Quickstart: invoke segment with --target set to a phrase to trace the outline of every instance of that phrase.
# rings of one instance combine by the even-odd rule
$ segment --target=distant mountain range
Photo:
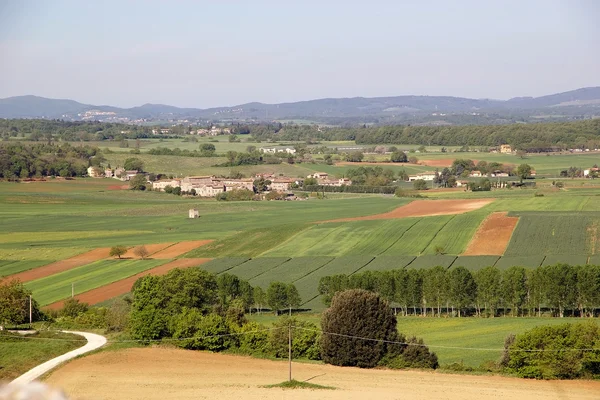
[[[538,97],[518,97],[506,101],[485,99],[474,99],[445,96],[406,96],[363,98],[333,98],[278,104],[265,104],[256,102],[229,107],[220,107],[207,109],[183,108],[159,104],[147,104],[131,108],[84,104],[71,100],[51,99],[29,95],[0,99],[0,118],[39,118],[73,120],[95,120],[107,122],[142,123],[185,123],[283,121],[289,120],[336,124],[374,123],[455,124],[524,122],[544,120],[565,120],[600,117],[600,87],[588,87],[567,92]]]

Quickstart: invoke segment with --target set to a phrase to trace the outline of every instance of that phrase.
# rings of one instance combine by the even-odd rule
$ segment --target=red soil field
[[[494,199],[480,199],[476,200],[416,200],[406,205],[399,207],[392,211],[386,213],[360,217],[338,219],[334,220],[322,221],[323,222],[344,222],[366,220],[395,219],[409,217],[433,216],[438,215],[447,215],[460,214],[478,209],[494,201]]]
[[[190,241],[180,242],[173,245],[163,250],[157,252],[151,255],[151,258],[156,259],[168,259],[175,258],[179,256],[197,248],[205,245],[212,242],[214,240],[201,240],[197,241]]]
[[[154,258],[154,254],[159,252],[173,245],[175,243],[159,243],[157,244],[152,244],[144,245],[148,251],[149,255],[148,258]],[[129,248],[126,254],[121,257],[122,258],[139,259],[140,257],[136,255],[134,251],[138,247],[143,246],[141,245]]]
[[[481,376],[453,374],[414,370],[365,369],[309,363],[293,363],[292,372],[294,379],[338,388],[335,390],[289,390],[263,387],[287,380],[288,375],[287,363],[271,360],[198,351],[159,347],[146,347],[100,352],[73,360],[54,371],[44,381],[50,385],[62,388],[73,399],[119,400],[124,399],[134,400],[233,399],[265,400],[274,399],[298,400],[304,399],[345,400],[381,399],[458,400],[553,400],[562,399],[597,400],[600,392],[600,382],[587,380],[557,380],[547,381],[488,375]]]
[[[464,255],[503,255],[507,247],[515,227],[519,219],[518,217],[508,217],[506,212],[500,213],[493,213],[484,220],[463,254]]]
[[[76,295],[75,298],[83,302],[93,305],[104,301],[124,294],[130,292],[135,282],[141,277],[148,275],[164,275],[173,269],[178,268],[188,268],[200,265],[211,260],[210,258],[199,258],[197,259],[189,258],[187,259],[180,259],[170,262],[119,281]],[[45,308],[55,310],[63,307],[63,300],[49,305]]]
[[[127,185],[112,185],[107,187],[107,190],[128,190],[129,188],[129,186]]]
[[[50,264],[3,278],[6,279],[18,279],[22,282],[26,282],[42,278],[91,263],[101,259],[109,257],[110,248],[100,248],[63,260],[54,262]]]
[[[419,160],[419,164],[427,166],[436,167],[451,167],[454,160],[455,159],[436,159],[432,160]],[[476,163],[478,162],[474,160],[475,164]]]

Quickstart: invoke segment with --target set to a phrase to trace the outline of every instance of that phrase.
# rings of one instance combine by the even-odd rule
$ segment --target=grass
[[[459,256],[451,266],[456,267],[460,266],[464,267],[472,272],[474,272],[489,266],[493,266],[497,263],[500,258],[499,256]]]
[[[271,270],[288,261],[290,258],[280,257],[265,257],[263,258],[258,258],[252,259],[229,270],[227,272],[233,275],[235,275],[242,279],[251,280]],[[284,276],[277,280],[285,280]]]
[[[268,287],[271,282],[275,281],[294,282],[300,279],[314,271],[326,265],[334,259],[331,257],[301,257],[291,259],[249,281],[252,286],[259,286],[263,288]]]
[[[85,339],[76,335],[56,332],[41,332],[22,338],[20,335],[4,333],[0,334],[0,381],[10,381],[16,378],[30,369],[48,360],[82,346],[86,343]],[[64,340],[40,340],[38,339],[62,339]]]
[[[262,386],[265,388],[271,388],[294,389],[309,389],[316,390],[314,389],[327,390],[334,390],[337,388],[330,386],[326,386],[312,383],[304,381],[298,381],[293,379],[290,381],[285,381],[281,383]]]
[[[558,325],[567,322],[577,322],[558,318],[499,317],[493,318],[439,318],[429,317],[425,318],[412,316],[402,317],[398,316],[398,330],[408,337],[415,336],[424,339],[425,344],[429,346],[430,350],[436,353],[442,366],[453,363],[462,363],[466,366],[477,368],[483,363],[490,361],[498,361],[502,353],[505,338],[510,334],[517,334],[522,333],[537,326],[548,325]],[[251,320],[267,325],[271,325],[279,318],[270,313],[248,316]],[[297,314],[297,318],[308,321],[320,326],[320,314],[314,313],[310,314]],[[595,323],[600,324],[599,320],[593,319]]]
[[[229,258],[224,258],[214,259],[206,263],[202,264],[199,268],[215,274],[223,273],[234,267],[243,263],[250,259],[246,257],[231,257]]]
[[[112,283],[163,264],[170,260],[101,260],[93,263],[29,282],[24,285],[33,292],[33,296],[42,306],[50,304],[68,297],[71,295],[71,285],[74,284],[74,290],[75,294],[83,293],[92,289]]]

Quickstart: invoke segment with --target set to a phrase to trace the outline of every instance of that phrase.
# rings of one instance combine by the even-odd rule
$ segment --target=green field
[[[79,294],[123,279],[153,268],[170,260],[103,260],[90,264],[86,265],[26,283],[25,286],[33,292],[33,296],[42,306],[50,304],[68,297],[71,295],[71,288],[73,283],[75,294]]]
[[[68,352],[74,349],[85,345],[86,341],[83,337],[67,333],[51,332],[46,331],[32,335],[27,338],[17,337],[13,337],[10,335],[0,334],[0,382],[4,381],[8,382],[16,378],[30,369],[48,360]]]

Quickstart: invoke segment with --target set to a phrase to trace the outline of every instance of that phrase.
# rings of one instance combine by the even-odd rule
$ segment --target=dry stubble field
[[[136,348],[123,350],[103,352],[73,361],[50,375],[46,381],[51,385],[63,388],[73,400],[152,399],[348,399],[423,399],[474,400],[485,399],[538,400],[599,399],[600,382],[586,381],[539,381],[493,376],[454,375],[432,372],[418,371],[367,370],[355,368],[342,368],[329,365],[293,363],[293,374],[295,379],[323,385],[334,386],[337,390],[294,390],[268,389],[260,386],[282,382],[287,379],[287,363],[246,357],[164,348]]]

